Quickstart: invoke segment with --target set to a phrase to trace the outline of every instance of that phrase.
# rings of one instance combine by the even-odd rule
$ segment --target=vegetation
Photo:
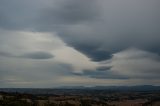
[[[62,94],[52,95],[37,95],[17,93],[0,93],[0,106],[160,106],[160,92],[121,92],[103,93],[98,93],[101,91],[96,91],[98,92],[90,92],[79,94],[75,94],[71,92],[69,92],[69,94],[60,95]]]

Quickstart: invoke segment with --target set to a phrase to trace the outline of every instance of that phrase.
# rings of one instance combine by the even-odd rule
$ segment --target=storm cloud
[[[159,8],[160,1],[156,0],[103,0],[34,0],[1,0],[0,3],[0,77],[0,84],[5,87],[11,86],[30,87],[37,83],[37,87],[49,86],[50,84],[65,85],[87,85],[89,84],[94,85],[103,84],[101,85],[116,84],[152,84],[159,85],[160,65],[160,19],[160,6]],[[31,72],[35,73],[29,78]],[[25,73],[26,77],[22,78]]]
[[[96,1],[95,0],[91,2],[88,0],[87,1],[71,0],[63,1],[63,0],[55,6],[45,9],[46,12],[41,16],[46,18],[40,19],[42,23],[45,28],[41,28],[51,31],[57,31],[59,36],[70,46],[71,46],[83,53],[93,60],[98,61],[102,61],[110,58],[112,54],[126,49],[130,47],[134,47],[153,52],[158,54],[160,53],[158,44],[159,45],[160,24],[159,17],[160,19],[159,6],[160,2],[156,0],[150,1],[149,0],[145,1],[144,0],[140,1],[125,0],[115,1],[117,0],[110,1],[106,0]]]

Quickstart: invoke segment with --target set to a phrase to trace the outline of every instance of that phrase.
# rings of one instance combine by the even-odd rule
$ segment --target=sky
[[[114,85],[118,86],[145,85],[160,85],[160,5],[160,0],[0,0],[0,88],[47,88],[66,86],[110,86]]]

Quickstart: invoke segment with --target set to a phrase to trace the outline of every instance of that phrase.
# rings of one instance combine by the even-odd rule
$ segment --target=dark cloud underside
[[[141,84],[145,83],[158,84],[159,86],[160,68],[160,0],[0,0],[0,86],[8,86],[12,84],[22,85],[34,83],[30,85],[38,84],[40,86],[55,84],[62,85],[66,82],[69,84],[90,84],[91,79],[98,83],[105,82],[109,81],[119,83],[121,80],[124,85],[130,80],[134,81],[127,84],[139,84],[141,79]],[[78,78],[83,80],[75,80]]]
[[[31,53],[28,53],[21,56],[19,56],[23,58],[24,56],[24,58],[37,59],[49,59],[55,57],[51,54],[46,52],[35,52]]]

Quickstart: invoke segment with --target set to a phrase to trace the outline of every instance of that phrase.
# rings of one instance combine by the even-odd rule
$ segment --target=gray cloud
[[[156,0],[116,0],[92,0],[92,2],[89,0],[25,0],[14,0],[10,1],[6,0],[0,0],[0,28],[3,30],[0,30],[0,51],[1,64],[8,64],[9,70],[6,65],[1,65],[3,73],[5,69],[7,73],[0,76],[10,76],[12,81],[12,76],[16,76],[17,72],[15,70],[25,70],[25,72],[29,77],[29,72],[26,70],[36,70],[35,73],[39,70],[44,74],[44,77],[48,77],[49,73],[53,70],[63,70],[64,76],[67,74],[65,70],[69,70],[72,72],[76,71],[81,72],[81,76],[87,76],[94,79],[127,79],[125,80],[137,78],[142,79],[158,79],[159,75],[160,47],[160,9],[159,5],[160,1]],[[28,59],[47,59],[47,64],[34,63],[35,67],[28,63]],[[66,61],[63,63],[72,63],[68,66],[59,64],[53,67],[46,65],[50,64],[56,63],[51,61],[53,57],[60,61]],[[53,38],[44,34],[40,34],[45,32],[53,34]],[[134,47],[138,50],[131,50],[132,52],[128,51],[129,47]],[[75,59],[70,60],[66,57],[74,57]],[[41,78],[43,74],[38,75],[37,79]],[[57,71],[55,71],[54,76],[59,75]],[[49,70],[45,74],[45,67]],[[75,76],[69,72],[69,76]],[[12,73],[11,68],[15,68]],[[24,73],[19,75],[20,78]],[[24,82],[28,79],[25,77]],[[45,83],[51,79],[47,79]],[[38,32],[40,33],[34,33],[33,31]],[[12,64],[17,61],[17,64]],[[23,67],[18,67],[23,64]],[[55,32],[57,37],[55,39]],[[30,35],[29,38],[25,36]],[[39,52],[33,52],[35,51],[41,51]],[[83,71],[84,68],[88,68]],[[21,80],[21,78],[17,79],[17,80]],[[37,67],[42,65],[42,67]]]
[[[52,54],[45,52],[35,52],[31,53],[27,53],[21,56],[18,57],[24,58],[37,59],[50,59],[54,57]]]
[[[120,75],[116,73],[113,73],[111,70],[107,69],[102,71],[98,70],[84,70],[83,73],[73,73],[74,75],[83,76],[87,76],[91,78],[100,79],[129,79],[129,77],[125,75]],[[99,68],[101,68],[100,66]]]
[[[151,52],[149,52],[134,48],[131,48],[114,54],[112,58],[106,61],[102,61],[104,62],[100,63],[102,65],[103,63],[103,66],[100,66],[95,69],[97,70],[84,70],[83,73],[75,73],[75,75],[83,76],[87,76],[92,78],[101,79],[126,79],[124,80],[133,79],[149,79],[153,80],[154,79],[158,79],[159,81],[160,75],[160,63],[159,58],[160,56]],[[105,64],[107,65],[104,65]]]
[[[70,76],[70,73],[69,75],[68,70],[71,70],[69,65],[54,63],[53,65],[53,60],[51,63],[49,60],[43,61],[29,61],[29,62],[25,59],[24,58],[20,59],[14,58],[10,58],[8,59],[3,59],[3,61],[0,61],[0,82],[0,87],[44,87],[54,87],[59,86],[62,84],[57,81],[59,80],[65,76]]]
[[[1,51],[0,52],[0,56],[9,57],[13,57],[13,55],[9,53]]]
[[[68,24],[76,24],[90,21],[91,20],[96,19],[98,11],[97,13],[97,6],[95,2],[97,0],[92,0],[92,2],[89,1],[91,0],[80,0],[82,1],[76,0],[60,0],[56,2],[56,5],[53,4],[53,6],[44,10],[44,13],[42,13],[42,20],[45,20],[43,21],[48,23],[47,24],[51,25],[50,24],[54,25],[61,24],[59,25],[63,24],[61,25]],[[45,25],[47,23],[44,23]]]
[[[112,54],[108,52],[105,50],[100,50],[100,48],[96,46],[92,45],[86,45],[80,44],[82,45],[75,45],[77,44],[73,45],[75,49],[79,50],[83,53],[85,54],[94,61],[101,61],[106,60],[112,58]]]
[[[109,61],[111,61],[108,65],[110,64],[112,66],[110,70],[113,70],[110,72],[115,73],[121,75],[127,76],[132,79],[138,78],[139,79],[159,79],[160,77],[160,61],[158,60],[160,56],[157,54],[150,52],[144,51],[139,49],[131,48],[133,49],[128,49],[115,54],[114,55],[112,59]]]
[[[102,67],[98,67],[97,70],[98,71],[106,71],[111,69],[113,67],[111,66],[100,66]]]
[[[54,57],[52,54],[45,52],[40,51],[38,52],[27,53],[20,55],[15,55],[10,53],[4,52],[0,52],[0,56],[2,56],[12,58],[24,58],[28,59],[26,58],[31,59],[50,59]]]
[[[134,1],[130,0],[110,1],[103,0],[99,1],[93,0],[91,3],[90,0],[56,0],[52,1],[52,2],[48,0],[44,2],[43,0],[24,1],[16,0],[10,1],[6,1],[2,0],[0,4],[1,4],[1,14],[0,23],[2,28],[15,29],[29,29],[39,31],[47,31],[51,32],[53,31],[57,32],[60,37],[69,45],[73,47],[86,55],[96,61],[101,61],[110,57],[111,57],[112,53],[116,53],[129,47],[135,47],[157,53],[159,54],[160,52],[158,48],[160,37],[158,36],[160,33],[160,24],[159,17],[160,19],[159,6],[160,1],[154,0],[150,1],[148,0]],[[94,52],[90,52],[91,49],[90,46]],[[104,59],[100,59],[104,57]]]
[[[156,5],[160,2],[156,0],[152,1],[147,0],[137,1],[125,0],[115,1],[108,1],[104,0],[100,1],[94,1],[94,5],[88,5],[86,11],[82,10],[86,7],[80,4],[88,4],[88,1],[79,1],[74,2],[71,0],[71,2],[62,2],[62,5],[58,5],[59,15],[56,13],[54,8],[47,12],[46,13],[52,14],[53,17],[55,16],[59,18],[53,18],[48,20],[47,17],[52,17],[45,14],[46,18],[41,20],[47,19],[47,21],[41,21],[47,23],[44,29],[46,28],[57,31],[59,36],[69,45],[73,47],[81,52],[85,54],[93,60],[97,61],[101,61],[110,57],[112,54],[128,48],[130,47],[134,47],[160,54],[159,47],[159,43],[160,37],[158,36],[160,33],[160,23],[159,19],[160,17],[159,10],[160,10],[158,5]],[[66,6],[72,7],[73,12]],[[74,15],[79,14],[78,18]],[[95,14],[89,14],[93,12]],[[88,19],[89,16],[89,21]]]

